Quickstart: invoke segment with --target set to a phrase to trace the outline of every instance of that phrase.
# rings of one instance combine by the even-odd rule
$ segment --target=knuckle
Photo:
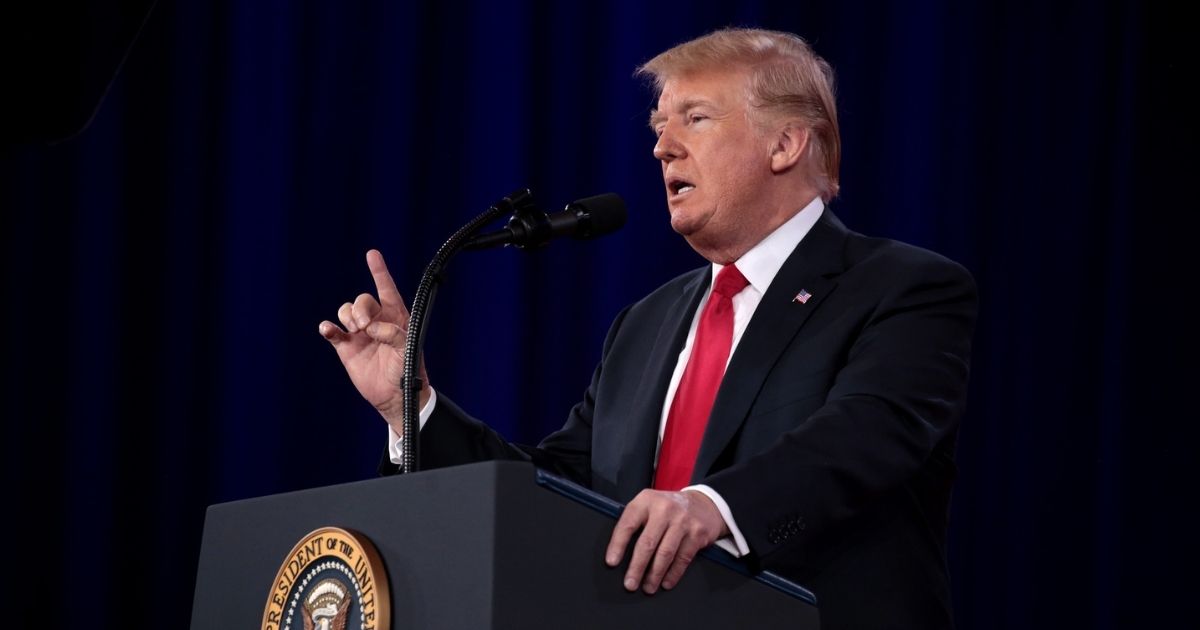
[[[679,517],[680,513],[676,505],[671,500],[655,500],[652,506],[652,510],[657,514],[665,518],[677,519]]]
[[[615,534],[627,536],[637,529],[636,518],[627,511],[620,519],[614,528]]]
[[[631,504],[627,506],[619,519],[617,527],[629,530],[635,530],[645,519],[646,512],[638,505]]]

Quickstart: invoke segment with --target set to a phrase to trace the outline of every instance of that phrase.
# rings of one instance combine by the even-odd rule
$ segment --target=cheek
[[[738,154],[741,159],[730,160],[723,165],[716,174],[719,184],[720,197],[734,203],[756,194],[756,189],[762,186],[761,176],[763,165],[755,161],[756,157],[744,152]]]
[[[743,153],[740,160],[727,162],[717,174],[719,182],[717,189],[719,193],[713,200],[713,211],[715,224],[723,231],[731,234],[743,234],[754,229],[755,219],[762,210],[763,195],[768,185],[763,176],[764,165],[756,163],[750,155]]]

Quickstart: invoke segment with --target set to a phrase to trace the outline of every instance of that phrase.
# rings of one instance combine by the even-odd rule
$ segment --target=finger
[[[636,532],[642,525],[645,519],[645,511],[636,498],[624,510],[614,528],[605,556],[606,564],[611,567],[618,566],[625,554],[626,548]]]
[[[676,586],[698,553],[701,547],[699,540],[693,537],[685,537],[676,552],[673,563],[667,571],[661,583],[662,588],[669,590]]]
[[[676,556],[684,537],[684,528],[677,526],[667,528],[652,557],[652,562],[642,582],[642,589],[648,594],[652,594],[657,591],[663,579],[676,560]]]
[[[377,321],[370,324],[364,329],[367,335],[376,341],[398,348],[403,348],[405,344],[407,336],[407,329],[395,324],[387,322]]]
[[[377,250],[373,249],[367,252],[367,262],[376,285],[376,291],[384,308],[396,308],[407,317],[408,311],[403,299],[398,290],[381,253]]]
[[[346,302],[338,309],[338,319],[347,332],[351,334],[357,333],[360,329],[352,313],[352,303]]]
[[[349,340],[349,335],[338,326],[328,321],[322,321],[318,327],[318,331],[321,336],[332,343],[335,346],[342,342]]]
[[[624,585],[627,590],[634,591],[642,584],[647,569],[651,563],[665,533],[667,521],[662,518],[656,518],[651,514],[633,547],[632,556],[624,580]]]
[[[351,315],[360,329],[365,329],[370,322],[379,314],[381,307],[372,295],[368,293],[361,293],[355,300],[352,306]]]

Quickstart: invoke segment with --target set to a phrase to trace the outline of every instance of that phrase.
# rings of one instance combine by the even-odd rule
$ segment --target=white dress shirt
[[[744,289],[732,298],[734,312],[733,335],[728,365],[755,311],[784,262],[821,216],[825,207],[820,197],[816,197],[801,210],[742,256],[735,264],[749,283]],[[656,465],[671,405],[691,353],[700,317],[711,293],[711,281],[694,314],[685,343],[679,354],[664,401],[660,420],[655,460]],[[700,484],[682,489],[702,492],[715,504],[731,533],[729,537],[718,540],[716,544],[735,556],[740,557],[749,553],[749,548],[725,500],[714,490],[706,485]],[[402,464],[401,443],[398,436],[388,425],[389,457],[394,464]],[[420,427],[424,427],[435,406],[437,398],[435,390],[419,415]],[[724,265],[712,263],[712,278],[716,277]]]
[[[736,261],[735,265],[749,283],[744,289],[732,298],[734,313],[732,344],[726,366],[732,357],[749,322],[771,283],[787,258],[823,213],[824,205],[818,196],[791,218]],[[712,281],[696,310],[684,345],[680,353],[663,403],[658,436],[658,447],[660,450],[671,405],[692,351],[693,344],[701,315],[711,293]],[[716,544],[738,558],[749,553],[749,548],[726,502],[717,492],[708,486],[702,484],[683,488],[702,492],[716,505],[731,533],[729,537],[718,540]],[[711,277],[715,279],[724,266],[713,262]]]

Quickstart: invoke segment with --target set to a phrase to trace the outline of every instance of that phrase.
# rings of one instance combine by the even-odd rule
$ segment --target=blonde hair
[[[839,190],[840,137],[835,103],[833,71],[828,63],[816,54],[802,38],[790,33],[748,28],[725,28],[680,44],[654,57],[636,70],[636,76],[650,77],[658,94],[670,78],[715,69],[747,69],[749,73],[750,106],[773,119],[796,118],[810,131],[809,150],[818,166],[815,183],[825,201],[831,200]]]

